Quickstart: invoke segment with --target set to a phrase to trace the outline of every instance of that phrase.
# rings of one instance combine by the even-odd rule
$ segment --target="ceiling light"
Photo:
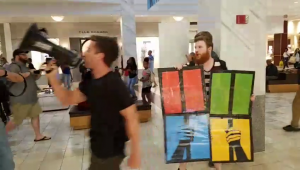
[[[176,21],[180,21],[183,20],[183,17],[179,16],[175,16],[172,18]]]
[[[51,16],[51,18],[55,21],[59,22],[63,20],[64,18],[64,16]]]
[[[294,2],[296,4],[299,2],[296,2],[298,1]]]

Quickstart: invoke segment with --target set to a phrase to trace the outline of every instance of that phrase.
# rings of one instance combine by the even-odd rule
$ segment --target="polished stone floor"
[[[85,170],[88,168],[90,155],[89,148],[89,139],[87,130],[77,131],[73,131],[69,126],[69,116],[66,110],[61,112],[53,112],[41,114],[41,126],[44,134],[51,136],[53,140],[37,143],[33,142],[34,135],[29,123],[28,119],[16,130],[9,134],[9,141],[14,154],[14,159],[17,166],[16,170]],[[282,126],[287,125],[291,119],[291,103],[295,93],[288,93],[286,94],[267,94],[266,99],[266,151],[264,152],[255,154],[255,161],[250,163],[228,164],[223,164],[223,170],[300,170],[300,133],[287,133],[282,130]],[[157,88],[155,92],[155,104],[152,108],[153,119],[150,123],[141,124],[142,170],[177,170],[178,164],[164,164],[163,128],[161,111],[159,102],[157,102],[159,98],[159,91]],[[205,162],[200,163],[190,163],[187,170],[208,170]]]

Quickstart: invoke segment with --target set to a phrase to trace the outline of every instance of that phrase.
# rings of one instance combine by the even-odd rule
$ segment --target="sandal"
[[[34,141],[35,142],[46,141],[51,139],[51,137],[44,136],[43,138],[37,140],[36,138]]]

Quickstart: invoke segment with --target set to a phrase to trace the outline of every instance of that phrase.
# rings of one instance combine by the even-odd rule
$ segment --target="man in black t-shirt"
[[[50,67],[47,68],[48,70],[53,69],[47,76],[53,88],[58,99],[65,105],[72,105],[86,101],[90,104],[91,118],[91,123],[90,138],[92,155],[91,160],[91,164],[89,170],[97,170],[101,169],[106,170],[119,170],[119,166],[125,156],[124,152],[125,144],[128,140],[128,136],[131,141],[131,150],[130,157],[128,160],[128,166],[132,169],[140,169],[140,152],[139,129],[139,123],[136,108],[127,88],[121,78],[111,71],[110,66],[117,59],[119,52],[119,48],[116,40],[108,37],[97,36],[93,36],[90,38],[91,42],[87,51],[82,55],[85,62],[85,67],[92,70],[92,79],[88,79],[80,83],[79,88],[72,91],[67,90],[61,87],[59,82],[56,78],[57,70],[57,66],[52,62]]]

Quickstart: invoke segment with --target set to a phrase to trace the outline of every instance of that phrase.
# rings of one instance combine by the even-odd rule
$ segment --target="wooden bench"
[[[294,73],[279,73],[278,79],[274,80],[269,80],[269,83],[268,88],[271,94],[272,93],[282,93],[295,92],[297,91],[299,86],[298,83],[298,75]]]
[[[137,109],[139,117],[140,123],[144,123],[150,121],[152,117],[151,110],[151,105],[143,105],[143,102],[139,100],[139,101],[136,102]]]
[[[75,106],[71,106],[71,108],[69,112],[70,118],[70,126],[75,130],[87,129],[90,128],[90,123],[91,115],[89,111],[83,111],[79,110],[77,105],[73,105]]]
[[[297,84],[271,84],[273,85],[269,85],[269,89],[270,93],[284,93],[293,92],[297,92],[297,91],[299,87],[299,85]]]

